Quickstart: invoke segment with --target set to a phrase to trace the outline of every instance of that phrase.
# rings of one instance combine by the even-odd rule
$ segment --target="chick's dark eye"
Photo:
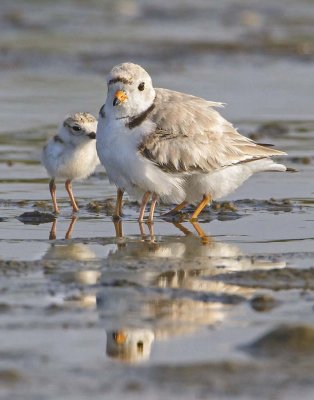
[[[71,128],[75,131],[81,131],[81,128],[78,126],[74,126]]]
[[[143,82],[141,82],[138,87],[139,92],[140,91],[143,91],[145,86],[145,83]]]

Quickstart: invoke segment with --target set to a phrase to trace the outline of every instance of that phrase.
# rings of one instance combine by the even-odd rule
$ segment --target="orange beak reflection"
[[[113,338],[117,345],[123,345],[125,342],[127,338],[127,335],[122,331],[118,331],[113,333]]]
[[[121,90],[117,90],[119,91],[116,91],[115,96],[114,94],[113,106],[117,106],[117,105],[121,104],[127,100],[128,98],[125,92]]]

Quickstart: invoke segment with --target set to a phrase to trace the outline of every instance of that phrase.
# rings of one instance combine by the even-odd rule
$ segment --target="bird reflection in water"
[[[107,330],[107,337],[106,354],[110,357],[121,361],[132,362],[138,362],[147,360],[150,357],[152,345],[154,341],[155,337],[153,330],[145,329],[130,328],[128,329],[113,331]]]
[[[88,261],[96,259],[96,255],[88,244],[71,241],[73,231],[78,218],[77,216],[72,216],[71,220],[65,235],[65,241],[52,242],[50,246],[43,257],[44,260],[77,261]],[[85,287],[96,285],[101,275],[100,271],[91,269],[83,269],[85,270],[66,271],[58,272],[58,280],[64,284],[70,285],[74,282],[77,286]],[[64,300],[63,295],[59,296],[58,300],[67,304],[68,306],[72,305],[86,308],[95,307],[96,303],[96,291],[88,290],[86,291],[78,291],[65,299]],[[57,221],[54,220],[50,231],[49,238],[51,240],[55,240],[57,235]],[[54,299],[55,302],[58,299]]]
[[[105,324],[107,335],[106,351],[108,356],[124,362],[138,362],[147,360],[150,356],[154,341],[166,340],[176,336],[190,334],[204,327],[215,326],[226,320],[236,304],[249,298],[255,293],[255,289],[228,284],[221,280],[212,279],[215,275],[238,270],[280,268],[285,267],[285,263],[259,259],[245,255],[239,247],[231,243],[216,241],[213,237],[206,235],[198,223],[189,223],[194,232],[185,225],[176,223],[179,235],[155,236],[153,224],[139,226],[139,236],[135,238],[124,237],[122,221],[114,222],[116,236],[110,245],[112,246],[102,270],[90,268],[58,271],[58,280],[71,289],[63,299],[68,306],[92,309],[96,307],[98,316]],[[52,243],[44,258],[77,261],[92,260],[96,258],[89,244],[68,240]],[[77,218],[73,217],[64,238],[70,240]],[[56,237],[56,223],[54,223],[50,234],[51,238]],[[131,268],[127,268],[130,261]]]
[[[73,216],[68,227],[65,237],[65,241],[53,242],[42,259],[62,260],[85,261],[95,259],[96,257],[95,253],[93,252],[88,244],[71,241],[73,231],[78,218],[77,216]],[[55,240],[57,231],[57,222],[58,221],[54,220],[50,231],[49,238],[51,240]]]
[[[120,271],[110,274],[109,280],[116,278],[116,282],[125,282],[123,287],[108,287],[97,295],[97,306],[99,314],[112,328],[107,330],[107,342],[106,351],[108,356],[125,362],[133,363],[148,360],[154,341],[166,340],[176,336],[190,334],[205,326],[214,326],[226,320],[236,304],[249,299],[257,289],[228,284],[220,280],[211,279],[218,274],[249,269],[262,269],[285,268],[286,262],[258,259],[245,255],[239,247],[230,243],[217,242],[214,238],[206,235],[198,223],[192,223],[195,235],[183,224],[174,224],[184,236],[163,236],[159,241],[154,234],[153,225],[148,225],[149,234],[145,234],[144,225],[140,225],[141,240],[130,241],[123,237],[122,222],[118,221],[115,225],[118,246],[116,252],[112,252],[108,257],[114,259],[131,259],[135,263],[146,258],[150,260],[143,268]],[[154,258],[161,262],[154,263]],[[105,277],[101,281],[107,281]]]

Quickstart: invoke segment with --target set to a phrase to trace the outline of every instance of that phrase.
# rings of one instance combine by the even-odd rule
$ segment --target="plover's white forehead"
[[[132,84],[141,80],[151,81],[150,75],[148,74],[146,70],[139,65],[131,63],[124,63],[114,66],[109,74],[107,79],[107,83],[109,84],[117,82],[121,82],[127,84]]]
[[[73,126],[74,124],[83,125],[97,122],[96,118],[91,114],[84,112],[82,113],[77,113],[73,114],[66,118],[65,122],[64,120],[64,125]]]

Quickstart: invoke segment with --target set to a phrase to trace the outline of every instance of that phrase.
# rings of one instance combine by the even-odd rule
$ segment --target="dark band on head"
[[[134,82],[131,80],[126,79],[128,78],[121,77],[117,77],[115,78],[114,78],[110,80],[109,79],[108,85],[110,85],[117,82],[121,82],[125,84],[131,84]]]

